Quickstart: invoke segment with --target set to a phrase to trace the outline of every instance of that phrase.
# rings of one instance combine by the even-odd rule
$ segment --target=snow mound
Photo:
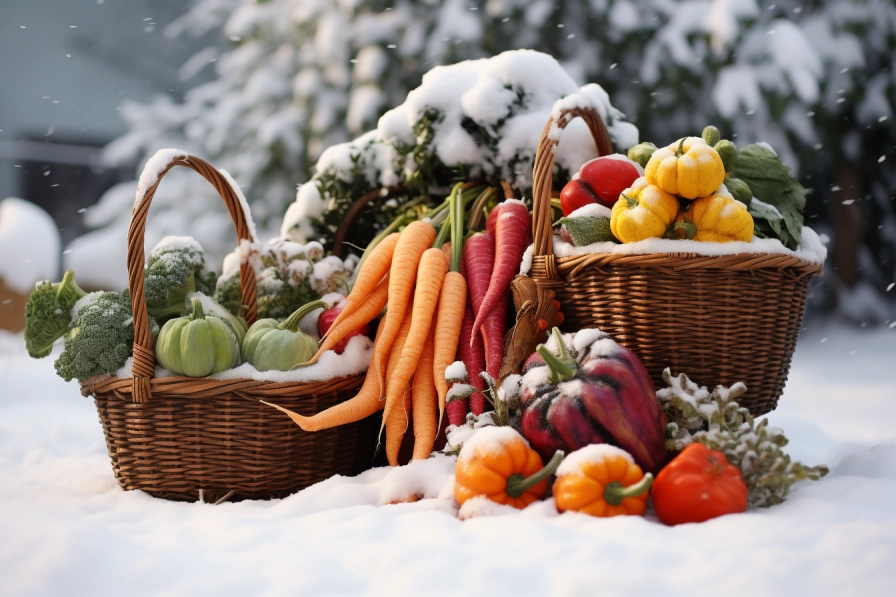
[[[424,156],[448,167],[469,169],[468,177],[506,181],[525,194],[529,192],[535,151],[546,123],[565,106],[590,107],[600,114],[616,147],[625,149],[638,143],[638,128],[624,120],[624,115],[612,105],[606,92],[597,83],[579,87],[559,63],[549,55],[529,50],[503,52],[497,56],[435,67],[424,75],[420,86],[408,93],[406,101],[381,116],[376,129],[350,142],[332,146],[323,152],[316,165],[314,181],[327,178],[348,182],[362,180],[371,188],[392,186],[418,173],[419,159]],[[330,198],[316,183],[300,186],[296,202],[287,212],[282,233],[295,235],[298,240],[312,237],[313,229],[307,219],[321,217]],[[596,146],[587,125],[577,118],[562,132],[555,156],[558,168],[570,173],[576,172],[583,163],[597,157]]]
[[[54,221],[43,209],[33,203],[17,198],[10,197],[0,201],[0,277],[7,287],[21,294],[29,294],[36,283],[43,280],[56,279],[58,275],[61,243],[59,233]]]
[[[459,460],[466,460],[483,455],[490,454],[505,445],[515,441],[523,441],[528,447],[528,443],[514,428],[503,426],[488,426],[477,430],[471,437],[467,438],[459,455]]]
[[[592,444],[579,449],[567,455],[558,468],[556,472],[557,476],[574,475],[578,475],[582,474],[582,468],[586,465],[600,462],[609,457],[620,456],[633,465],[634,461],[631,455],[623,449],[607,444]]]
[[[697,255],[712,256],[742,254],[784,254],[793,255],[804,261],[820,264],[824,262],[827,252],[816,233],[810,227],[803,227],[801,241],[796,251],[788,250],[778,239],[760,239],[755,237],[749,242],[736,241],[725,243],[703,242],[688,240],[653,238],[637,242],[622,244],[611,242],[601,242],[579,247],[565,242],[558,236],[553,236],[554,252],[557,257],[566,257],[596,253],[627,255],[639,255],[673,253],[692,253]]]
[[[190,155],[185,151],[173,148],[159,149],[147,162],[139,178],[137,186],[134,210],[141,204],[147,193],[159,180],[168,167],[170,163],[176,160],[188,157]]]

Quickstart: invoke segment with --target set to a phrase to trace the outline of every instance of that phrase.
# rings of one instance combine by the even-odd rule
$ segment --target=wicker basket
[[[246,379],[221,380],[183,377],[154,378],[155,364],[144,294],[144,236],[148,207],[160,181],[156,181],[134,208],[128,238],[128,270],[135,332],[133,378],[98,377],[82,384],[82,394],[94,396],[116,478],[124,490],[141,489],[156,497],[184,500],[262,499],[285,496],[336,474],[352,475],[369,466],[374,455],[378,422],[374,416],[360,422],[314,433],[304,432],[288,418],[258,400],[275,398],[284,407],[309,416],[352,397],[364,379],[362,375],[310,383],[277,383]],[[176,164],[193,169],[213,184],[228,208],[240,240],[252,238],[237,192],[219,172],[202,160],[192,156],[180,156],[167,165],[158,180]],[[240,278],[243,303],[248,306],[246,319],[251,324],[257,316],[255,276],[249,264],[242,264]]]
[[[637,255],[593,254],[556,258],[553,253],[551,200],[554,153],[560,137],[550,131],[564,128],[574,117],[582,117],[590,128],[600,156],[614,153],[604,122],[594,110],[577,108],[563,112],[547,123],[538,145],[533,175],[533,224],[534,254],[531,274],[541,293],[553,289],[561,303],[565,318],[564,329],[599,327],[638,355],[650,374],[657,389],[665,386],[661,371],[670,366],[673,374],[686,373],[694,382],[710,387],[743,381],[749,389],[741,401],[756,416],[774,409],[784,387],[802,321],[810,278],[822,271],[822,266],[785,254],[746,254],[711,256],[683,253]]]

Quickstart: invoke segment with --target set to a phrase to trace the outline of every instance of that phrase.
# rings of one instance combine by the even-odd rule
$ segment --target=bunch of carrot
[[[371,364],[359,393],[351,399],[309,418],[279,407],[306,431],[315,431],[357,421],[383,409],[386,454],[390,464],[397,465],[399,448],[408,426],[408,412],[413,413],[414,435],[413,459],[427,458],[431,453],[444,411],[448,387],[444,370],[453,362],[460,339],[467,295],[466,281],[459,271],[463,241],[463,208],[462,185],[456,185],[447,201],[449,214],[443,229],[451,232],[450,257],[443,248],[444,234],[437,235],[433,224],[423,221],[412,222],[403,231],[388,234],[365,257],[343,310],[322,339],[319,350],[308,364],[315,362],[350,332],[386,311],[378,327]],[[474,196],[480,189],[468,189],[465,194]]]
[[[470,298],[464,318],[457,359],[464,362],[468,375],[468,382],[475,390],[469,397],[469,411],[478,416],[485,411],[485,384],[479,374],[484,371],[497,380],[504,356],[504,339],[507,328],[508,311],[510,307],[509,285],[520,266],[523,254],[531,241],[531,222],[528,210],[523,202],[515,199],[507,199],[489,213],[486,223],[486,231],[473,234],[466,242],[463,253]],[[449,423],[455,425],[462,424],[467,411],[463,400],[454,400],[449,409]]]

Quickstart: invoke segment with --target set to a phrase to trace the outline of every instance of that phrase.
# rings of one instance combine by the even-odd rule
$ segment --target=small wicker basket
[[[313,433],[304,432],[290,420],[258,400],[276,398],[279,405],[303,414],[310,415],[350,398],[362,384],[363,375],[306,383],[277,383],[246,379],[221,380],[183,377],[154,378],[155,362],[144,294],[144,237],[148,208],[162,177],[176,164],[193,169],[214,185],[230,212],[239,240],[253,239],[238,194],[225,177],[205,161],[192,156],[174,157],[134,209],[128,236],[128,273],[135,332],[133,378],[99,377],[82,384],[82,394],[94,396],[116,479],[124,490],[141,489],[156,497],[182,500],[265,499],[285,496],[336,474],[352,475],[370,466],[375,452],[378,423],[375,416],[353,424]],[[249,264],[242,264],[240,279],[243,304],[248,306],[246,318],[250,325],[257,317],[255,276]]]
[[[743,381],[748,389],[741,402],[756,416],[774,409],[784,387],[803,318],[810,279],[822,271],[822,266],[787,254],[741,254],[718,256],[705,256],[689,253],[626,255],[602,253],[556,258],[553,252],[551,201],[554,154],[560,137],[551,131],[564,128],[574,117],[582,117],[592,133],[600,156],[613,153],[611,141],[599,114],[589,107],[565,110],[547,123],[537,148],[533,176],[533,228],[534,252],[531,274],[542,294],[552,289],[560,301],[565,318],[564,329],[598,327],[635,352],[647,368],[657,388],[664,387],[662,371],[669,366],[674,374],[685,373],[696,383],[710,387]]]

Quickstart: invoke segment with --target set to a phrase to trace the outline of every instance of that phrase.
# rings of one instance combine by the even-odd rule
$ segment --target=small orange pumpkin
[[[485,496],[491,501],[521,509],[544,497],[548,489],[547,481],[562,460],[564,452],[558,451],[545,467],[539,454],[530,448],[528,442],[518,433],[510,427],[487,427],[477,431],[464,445],[458,457],[455,470],[455,498],[461,504],[476,496]]]
[[[552,488],[558,511],[576,511],[600,517],[607,517],[619,515],[641,515],[645,512],[649,490],[654,478],[650,473],[645,474],[626,451],[608,444],[593,444],[572,452],[557,471],[557,480]]]

